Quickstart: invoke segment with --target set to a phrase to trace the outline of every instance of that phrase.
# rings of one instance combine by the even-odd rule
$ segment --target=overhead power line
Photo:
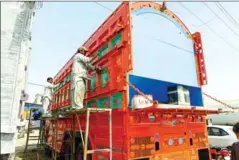
[[[45,86],[40,84],[29,82],[28,83],[28,84],[36,86],[45,87]]]
[[[218,2],[214,2],[217,6],[224,14],[239,30],[239,24],[231,15],[225,8],[226,7],[224,7]]]
[[[193,23],[193,26],[198,27],[204,26],[205,25],[211,22],[217,18],[217,16],[218,15],[221,13],[221,11],[219,11],[214,17],[204,23],[199,25],[194,25]]]
[[[149,37],[151,37],[151,39],[153,39],[159,42],[173,47],[186,52],[190,53],[194,53],[194,52],[183,48],[179,46],[173,44],[169,42],[167,42],[155,36],[151,36],[146,34],[142,34]]]
[[[98,5],[99,5],[109,11],[112,11],[113,13],[113,10],[109,8],[98,2],[94,2]]]
[[[239,52],[239,51],[234,45],[229,42],[223,37],[215,31],[214,30],[213,28],[206,24],[205,26],[212,32],[216,35],[226,43],[232,48],[238,52]],[[191,14],[198,19],[201,23],[205,23],[203,20],[196,15],[188,8],[183,4],[180,2],[179,3],[180,5]]]
[[[211,7],[207,4],[205,2],[201,2],[215,15],[218,19],[220,19],[223,24],[236,35],[239,37],[239,34],[232,29],[219,15],[213,11]]]
[[[173,44],[160,39],[158,37],[154,36],[149,36],[151,37],[151,39],[153,39],[159,42],[173,47],[178,49],[189,53],[194,53],[192,51],[188,50]],[[112,11],[113,13],[113,10],[105,6],[98,2],[94,2],[105,9],[109,11]],[[151,20],[145,17],[142,18],[149,20]],[[148,36],[150,35],[148,35],[144,34],[147,36]]]
[[[212,32],[216,35],[226,43],[232,48],[238,52],[239,52],[239,51],[234,45],[229,42],[223,37],[216,32],[208,25],[200,18],[196,15],[184,5],[180,2],[179,3],[180,5],[189,12],[196,17],[199,21],[207,26],[210,30]],[[112,11],[113,13],[113,10],[98,2],[95,2],[96,4],[100,6],[109,11]]]

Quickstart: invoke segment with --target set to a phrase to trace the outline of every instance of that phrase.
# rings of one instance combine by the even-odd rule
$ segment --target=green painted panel
[[[109,104],[109,98],[108,97],[105,97],[98,99],[97,104],[97,108],[108,108]]]
[[[60,89],[63,85],[63,81],[61,81],[59,87]]]
[[[90,81],[90,90],[93,91],[95,90],[96,86],[96,77],[97,79],[96,74],[93,74]]]
[[[74,90],[70,90],[70,99],[73,100],[74,96],[73,98],[74,94]]]
[[[57,86],[53,89],[55,89],[56,92],[59,88],[59,86]]]
[[[101,84],[101,87],[104,87],[102,88],[106,87],[109,81],[109,79],[108,68],[103,68],[101,72],[100,78],[101,76],[101,82],[100,80]]]
[[[71,81],[72,79],[72,74],[69,74],[67,77],[67,82]]]
[[[121,92],[116,94],[115,94],[111,96],[110,102],[111,104],[111,108],[122,108],[123,106],[123,93]]]
[[[68,107],[63,108],[66,109],[63,111],[67,112],[72,110],[72,106]]]
[[[118,34],[111,40],[110,47],[112,50],[115,46],[115,44],[119,45],[121,43],[122,35],[120,32],[119,34]]]
[[[53,89],[54,93],[55,92],[58,90],[68,82],[72,80],[72,75],[70,74],[62,80],[59,84],[59,85],[54,88]]]
[[[62,82],[62,86],[64,86],[67,81],[67,77],[65,77]]]
[[[109,48],[107,43],[104,47],[99,50],[98,54],[99,58],[100,58],[105,55],[108,51]]]
[[[92,101],[87,102],[87,107],[90,108],[96,108],[97,106],[97,101],[96,100],[92,100]]]

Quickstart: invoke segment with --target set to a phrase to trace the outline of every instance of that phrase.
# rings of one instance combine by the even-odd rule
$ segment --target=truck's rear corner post
[[[88,152],[87,154],[88,150],[88,141],[89,127],[90,112],[91,111],[87,109],[86,118],[86,125],[85,134],[85,138],[84,153],[84,160],[87,160],[87,158]]]

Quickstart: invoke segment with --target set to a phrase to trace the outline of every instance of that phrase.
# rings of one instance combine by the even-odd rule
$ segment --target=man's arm
[[[92,59],[79,53],[77,54],[76,54],[74,58],[78,61],[82,61],[84,63],[89,63],[91,60]]]
[[[88,69],[95,70],[97,68],[94,66],[90,63],[86,63],[87,70]]]
[[[98,57],[97,53],[92,59],[91,57],[90,63],[91,63]]]
[[[85,63],[85,64],[87,68],[88,69],[95,70],[98,68],[94,66],[93,66],[91,62],[95,60],[93,59],[96,59],[98,56],[97,55],[92,58],[90,58],[81,54],[77,54],[75,57],[77,60],[82,62]]]
[[[48,87],[52,89],[60,85],[60,83],[53,85],[55,84],[50,84],[49,82]]]
[[[86,64],[88,65],[86,65],[88,69],[94,70],[98,70],[99,68],[100,67],[96,67],[91,64],[95,61],[94,60],[98,57],[97,53],[93,58],[92,57],[89,63]]]
[[[60,84],[59,82],[58,84],[54,84],[56,85],[52,84],[53,86],[53,88],[55,88],[59,86]]]

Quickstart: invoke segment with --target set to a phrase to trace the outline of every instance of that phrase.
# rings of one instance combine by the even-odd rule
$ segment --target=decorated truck
[[[54,91],[54,96],[51,108],[52,112],[55,117],[47,120],[47,147],[46,151],[55,159],[81,159],[84,154],[84,159],[105,160],[131,160],[135,159],[142,160],[152,159],[163,160],[211,160],[206,125],[206,115],[218,111],[204,109],[201,86],[207,84],[207,78],[204,60],[201,36],[199,32],[192,34],[183,22],[171,11],[165,5],[154,2],[122,2],[119,6],[102,24],[83,45],[89,49],[87,56],[99,55],[93,64],[103,67],[100,73],[89,70],[92,79],[87,82],[87,91],[84,102],[85,107],[80,113],[71,111],[71,73],[73,56],[55,76],[55,84],[61,84]],[[147,20],[147,15],[152,16],[154,25],[158,19],[160,26],[154,27],[149,23],[140,23],[143,17]],[[148,39],[143,33],[155,29],[154,35],[164,37],[163,41],[156,38]],[[171,40],[172,44],[181,46],[185,50],[166,44],[166,40]],[[66,114],[61,118],[57,118],[57,114]],[[96,111],[88,115],[88,111]]]

